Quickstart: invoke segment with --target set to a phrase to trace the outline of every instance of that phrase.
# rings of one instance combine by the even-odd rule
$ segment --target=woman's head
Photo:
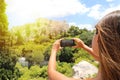
[[[97,34],[95,35],[98,35],[97,44],[98,42],[98,47],[99,51],[98,49],[100,63],[102,72],[102,76],[103,80],[120,80],[120,10],[116,10],[118,11],[114,11],[108,14],[101,19],[96,26]]]

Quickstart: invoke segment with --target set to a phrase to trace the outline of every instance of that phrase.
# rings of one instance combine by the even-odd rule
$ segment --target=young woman
[[[96,28],[96,33],[93,38],[92,43],[92,48],[89,48],[89,47],[85,45],[83,41],[77,38],[72,38],[75,40],[76,44],[75,48],[82,48],[90,53],[95,59],[99,61],[100,64],[99,71],[96,77],[91,79],[83,79],[86,80],[120,80],[120,10],[117,10],[110,13],[105,16],[97,23]],[[56,54],[57,52],[60,48],[60,43],[61,39],[59,40],[57,40],[53,45],[51,52],[51,54],[48,66],[48,75],[50,80],[84,80],[82,79],[77,79],[66,77],[66,76],[62,74],[57,71],[56,70]]]

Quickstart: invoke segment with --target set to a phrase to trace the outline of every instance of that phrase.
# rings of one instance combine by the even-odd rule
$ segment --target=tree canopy
[[[7,17],[5,13],[6,7],[5,0],[0,0],[0,80],[17,80],[20,76],[19,69],[15,67],[17,60],[16,54],[13,53],[15,52],[10,51],[9,46],[8,46],[10,43],[9,44],[10,40],[10,35],[8,31],[8,22]]]

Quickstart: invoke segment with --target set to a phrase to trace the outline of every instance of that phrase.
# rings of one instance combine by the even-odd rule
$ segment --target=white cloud
[[[75,22],[71,22],[70,24],[69,22],[69,26],[73,26],[71,25],[79,27],[80,29],[84,29],[85,28],[89,30],[93,30],[94,28],[95,27],[90,24],[76,24]]]
[[[8,4],[7,11],[8,14],[11,13],[14,15],[15,14],[20,16],[24,18],[29,17],[35,18],[42,17],[61,17],[69,15],[73,15],[77,13],[84,13],[88,11],[90,9],[86,8],[86,6],[85,5],[80,3],[79,0],[6,0],[7,4]]]
[[[105,0],[108,2],[113,2],[115,0]]]
[[[50,18],[62,17],[71,15],[80,14],[87,13],[85,12],[89,11],[89,8],[86,8],[85,4],[82,4],[78,1],[80,0],[6,0],[7,5],[7,9],[6,12],[8,16],[9,24],[10,22],[9,27],[13,26],[20,25],[30,22],[34,22],[36,19],[41,17]]]
[[[98,19],[101,17],[101,13],[100,10],[102,5],[98,4],[94,5],[94,6],[90,8],[90,13],[89,11],[88,16],[93,18],[97,20]]]
[[[107,14],[111,12],[116,10],[120,10],[120,5],[114,5],[116,6],[112,5],[114,6],[110,6],[107,8],[102,7],[102,5],[96,4],[98,5],[94,5],[94,6],[90,8],[90,13],[89,11],[88,16],[94,18],[95,20],[99,20],[100,19]]]
[[[79,28],[84,29],[85,28],[89,30],[93,30],[95,28],[90,24],[79,24],[79,26],[78,24]]]
[[[120,10],[120,5],[116,6],[112,6],[105,10],[102,14],[102,16],[103,16],[111,12],[116,10]]]
[[[69,25],[70,26],[79,26],[74,22],[70,22]]]

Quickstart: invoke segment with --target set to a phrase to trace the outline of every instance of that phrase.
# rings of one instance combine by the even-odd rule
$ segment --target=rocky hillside
[[[59,34],[64,31],[68,30],[69,26],[65,21],[60,21],[50,20],[42,18],[39,19],[35,21],[37,22],[31,23],[30,23],[20,26],[16,26],[11,29],[11,33],[15,35],[13,36],[16,36],[16,39],[19,35],[20,36],[27,41],[29,40],[33,40],[35,37],[40,36],[44,36],[45,38],[45,36],[49,37],[53,36],[52,37],[57,35],[58,34]]]

